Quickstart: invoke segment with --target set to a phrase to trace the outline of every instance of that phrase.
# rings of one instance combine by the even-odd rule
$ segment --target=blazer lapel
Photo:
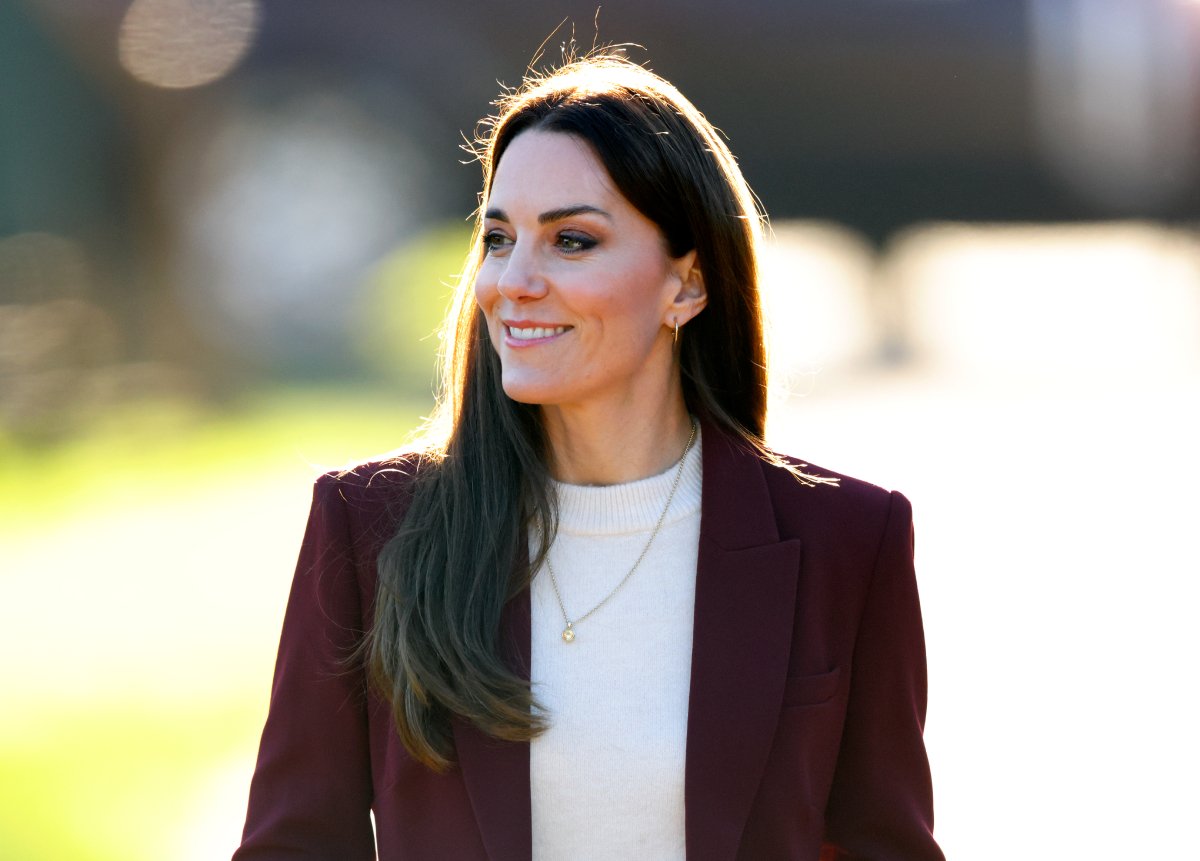
[[[488,857],[497,861],[528,861],[532,854],[529,749],[528,743],[506,742],[489,737],[467,721],[455,717],[453,725],[458,765],[472,805]],[[529,589],[525,589],[508,603],[503,613],[501,625],[501,650],[514,670],[526,679],[530,678],[531,651],[530,630],[531,609]]]
[[[697,573],[685,783],[687,858],[694,859],[733,859],[762,774],[777,725],[789,658],[801,548],[799,540],[780,542],[761,461],[757,455],[707,422],[704,427],[701,532]]]

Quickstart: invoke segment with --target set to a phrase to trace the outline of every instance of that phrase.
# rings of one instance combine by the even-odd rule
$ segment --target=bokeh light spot
[[[121,23],[118,42],[120,64],[133,76],[144,83],[164,88],[186,88],[200,86],[217,80],[229,73],[248,51],[258,30],[261,15],[258,0],[134,0]]]

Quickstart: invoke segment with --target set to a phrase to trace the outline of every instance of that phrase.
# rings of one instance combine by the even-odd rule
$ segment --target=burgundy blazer
[[[902,495],[842,476],[839,486],[805,486],[709,423],[703,427],[703,481],[685,777],[687,859],[942,861],[932,837],[932,784],[922,737],[926,701],[925,650],[914,571],[910,504]],[[317,479],[313,506],[287,608],[269,710],[251,790],[243,841],[234,861],[309,859],[369,861],[407,861],[411,859],[530,859],[531,853],[529,758],[527,745],[493,740],[460,720],[453,727],[459,765],[437,775],[408,756],[393,728],[388,707],[367,689],[363,674],[345,662],[371,618],[378,553],[406,508],[409,483],[403,465],[373,464]],[[528,590],[508,604],[502,626],[503,643],[516,667],[529,671],[530,609]]]

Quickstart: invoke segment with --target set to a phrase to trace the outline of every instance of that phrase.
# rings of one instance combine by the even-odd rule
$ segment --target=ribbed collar
[[[553,482],[559,505],[559,532],[577,535],[610,535],[651,531],[662,513],[679,465],[678,461],[660,474],[628,483],[604,486],[587,486]],[[663,523],[665,526],[698,513],[701,503],[702,461],[701,457],[702,441],[698,428],[696,440],[686,457],[679,485]]]

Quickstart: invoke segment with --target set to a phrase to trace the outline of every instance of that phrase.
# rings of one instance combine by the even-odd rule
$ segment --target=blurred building
[[[725,133],[771,216],[837,222],[880,250],[905,226],[927,221],[1026,222],[1140,219],[1189,224],[1200,218],[1200,8],[1194,0],[857,0],[803,4],[702,0],[606,3],[536,0],[507,6],[452,0],[437,3],[361,0],[351,5],[303,0],[18,0],[0,6],[0,336],[0,417],[32,427],[70,419],[47,404],[78,404],[157,388],[229,389],[262,375],[354,377],[365,365],[357,334],[372,315],[368,285],[379,283],[379,262],[448,222],[462,223],[474,205],[479,172],[461,148],[502,82],[515,84],[531,61],[555,61],[565,40],[638,43],[629,52],[678,84]],[[404,291],[421,322],[445,299],[438,285],[402,283],[387,288]],[[459,261],[436,262],[450,279]]]

